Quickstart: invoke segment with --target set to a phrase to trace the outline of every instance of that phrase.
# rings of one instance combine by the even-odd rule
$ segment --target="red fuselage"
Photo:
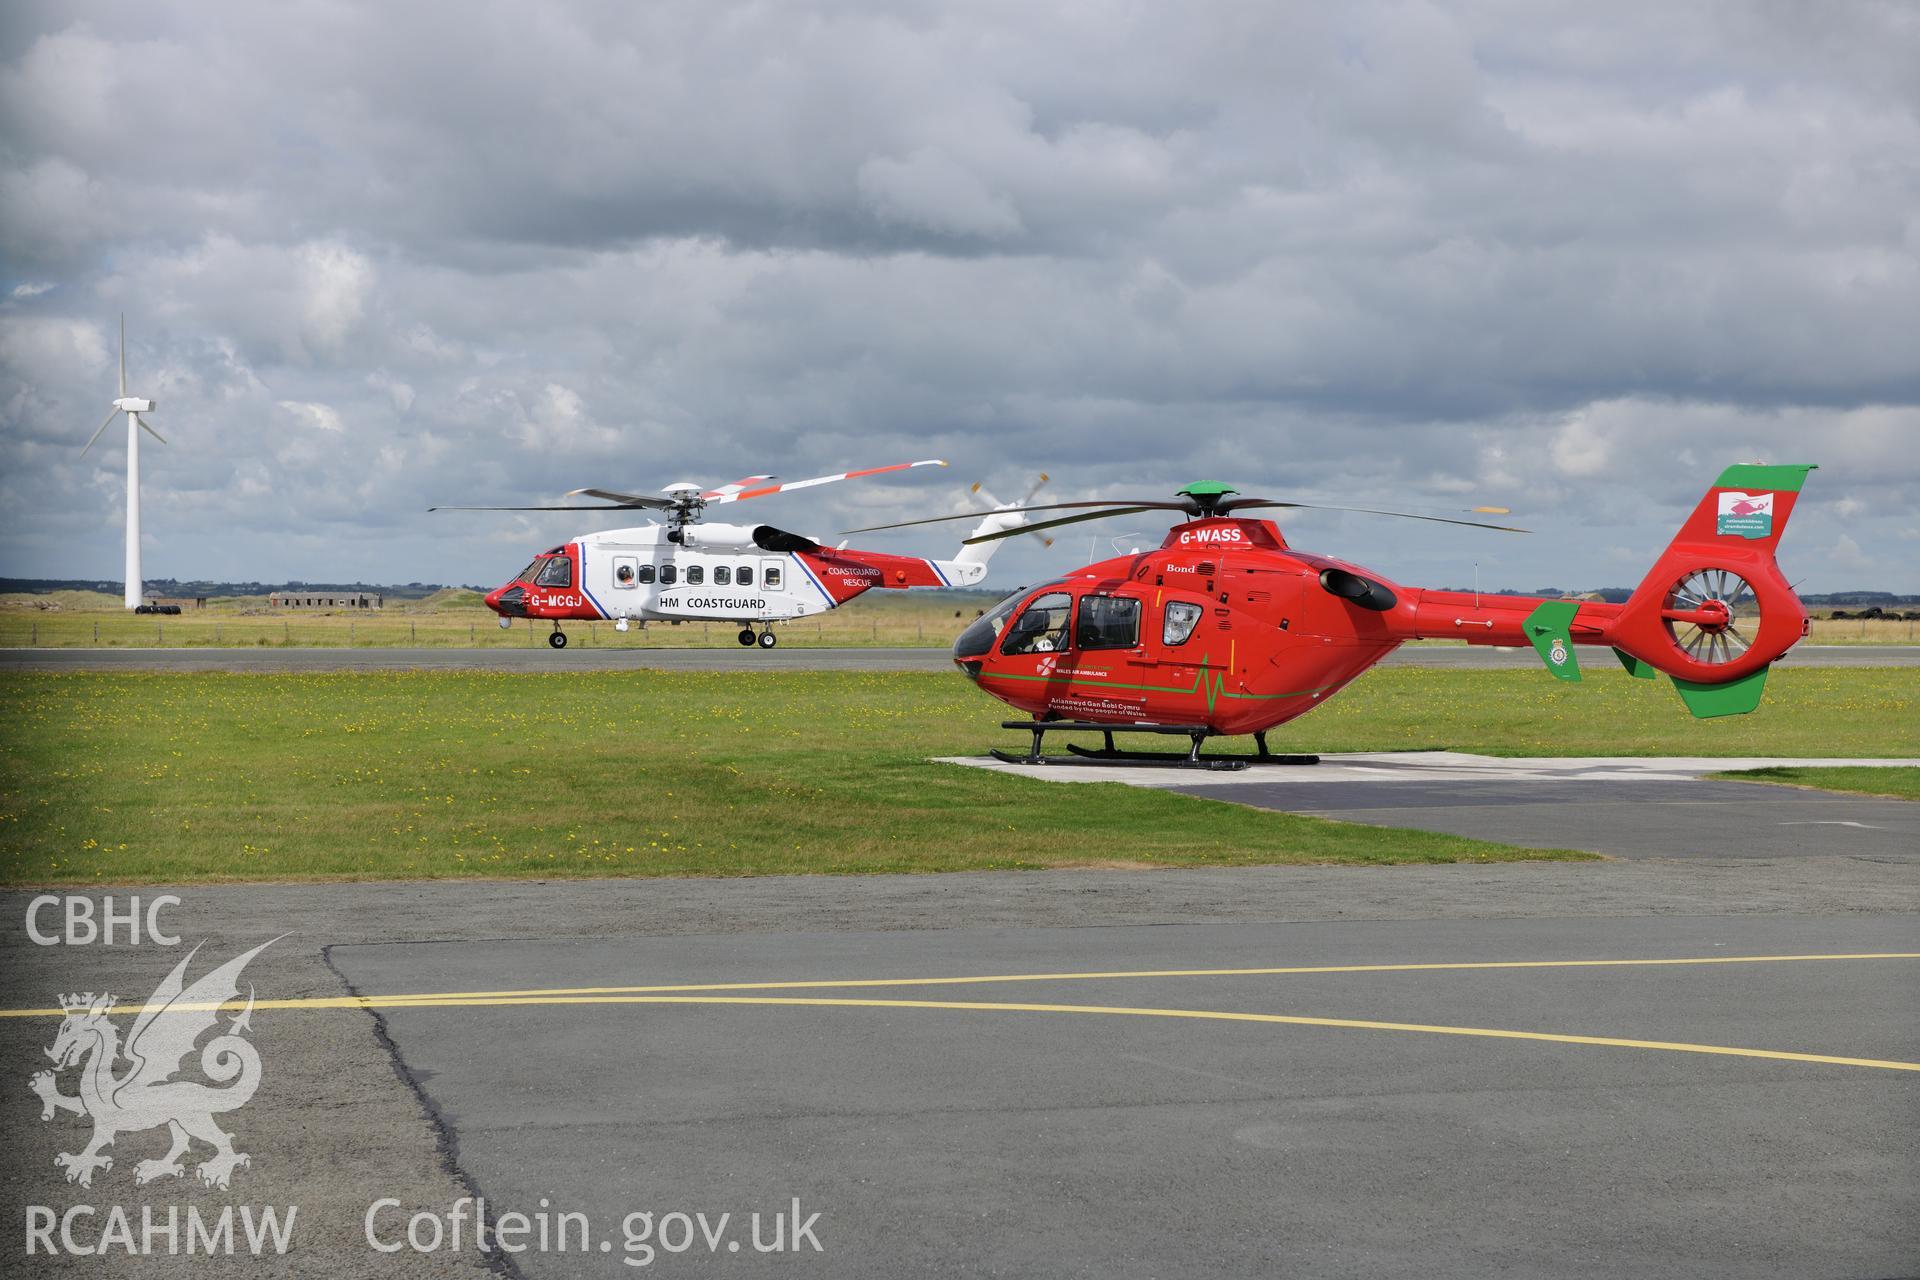
[[[1214,517],[1176,526],[1159,549],[1089,565],[1054,582],[1016,594],[977,621],[955,643],[954,660],[985,692],[1038,718],[1097,722],[1204,725],[1217,734],[1251,734],[1284,723],[1318,706],[1405,641],[1431,637],[1524,648],[1536,643],[1526,625],[1546,599],[1407,588],[1354,564],[1291,549],[1271,521]],[[1718,617],[1712,603],[1683,616],[1657,590],[1623,604],[1566,601],[1568,641],[1608,645],[1681,677],[1720,682],[1764,665],[1797,638],[1805,615],[1797,606],[1774,611],[1753,650],[1738,662],[1707,667],[1675,651],[1662,620],[1689,617],[1710,623]],[[1748,568],[1749,582],[1782,592],[1769,552]],[[1667,571],[1665,557],[1648,582]]]

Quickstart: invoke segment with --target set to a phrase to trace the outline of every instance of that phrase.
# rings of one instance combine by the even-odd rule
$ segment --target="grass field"
[[[506,630],[473,592],[444,592],[427,602],[393,604],[381,610],[271,611],[262,599],[213,599],[205,610],[190,610],[178,616],[133,615],[118,607],[88,607],[68,599],[57,611],[33,608],[32,598],[15,595],[0,599],[0,647],[391,647],[458,648],[544,647],[552,624],[522,620]],[[831,612],[776,626],[782,644],[791,647],[944,647],[994,598],[976,593],[876,592]],[[569,622],[564,627],[573,646],[636,648],[734,646],[737,627],[716,623],[656,624],[619,633],[608,623]],[[91,597],[92,593],[66,592],[58,597]]]
[[[958,870],[1063,866],[1445,861],[1540,856],[1473,840],[1343,825],[1115,785],[1066,786],[929,763],[929,756],[977,753],[1004,740],[1003,709],[952,675],[626,673],[8,674],[0,677],[0,881],[12,884],[239,879],[744,874]],[[1911,672],[1801,668],[1777,673],[1759,715],[1694,722],[1667,688],[1604,673],[1568,686],[1531,672],[1452,672],[1398,669],[1374,671],[1339,698],[1274,735],[1275,750],[1457,749],[1505,754],[1920,755]]]
[[[536,647],[544,644],[551,625],[523,620],[504,631],[474,592],[447,590],[421,601],[395,602],[380,610],[274,611],[262,597],[213,598],[206,608],[172,616],[131,615],[113,598],[89,592],[64,591],[42,596],[0,595],[0,647]],[[783,645],[799,647],[946,646],[975,615],[998,597],[992,592],[879,592],[869,594],[827,614],[776,626]],[[619,634],[607,623],[568,623],[570,643],[577,646],[635,648],[730,646],[737,628],[721,624],[660,624]],[[1808,644],[1903,644],[1920,642],[1920,623],[1889,620],[1835,620],[1815,618]]]
[[[1771,767],[1759,769],[1734,771],[1712,775],[1718,779],[1806,787],[1908,800],[1920,800],[1920,768],[1863,767],[1808,768]]]

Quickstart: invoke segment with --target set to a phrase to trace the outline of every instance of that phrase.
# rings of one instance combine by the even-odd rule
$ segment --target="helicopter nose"
[[[497,588],[485,597],[487,607],[503,618],[520,617],[527,616],[524,586],[516,581]]]

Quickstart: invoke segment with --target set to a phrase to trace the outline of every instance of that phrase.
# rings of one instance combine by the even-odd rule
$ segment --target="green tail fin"
[[[1557,600],[1540,603],[1523,622],[1523,630],[1551,674],[1563,680],[1580,681],[1581,675],[1570,632],[1570,626],[1579,608],[1579,601]]]
[[[1717,684],[1702,684],[1672,677],[1674,685],[1692,715],[1701,719],[1750,713],[1759,706],[1770,665],[1733,681]]]

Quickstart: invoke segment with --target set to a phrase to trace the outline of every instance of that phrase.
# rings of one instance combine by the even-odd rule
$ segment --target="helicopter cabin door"
[[[1149,677],[1154,667],[1145,644],[1148,604],[1135,594],[1088,591],[1076,598],[1069,653],[1063,663],[1072,677],[1071,704],[1056,700],[1056,708],[1063,714],[1103,720],[1146,720]]]

